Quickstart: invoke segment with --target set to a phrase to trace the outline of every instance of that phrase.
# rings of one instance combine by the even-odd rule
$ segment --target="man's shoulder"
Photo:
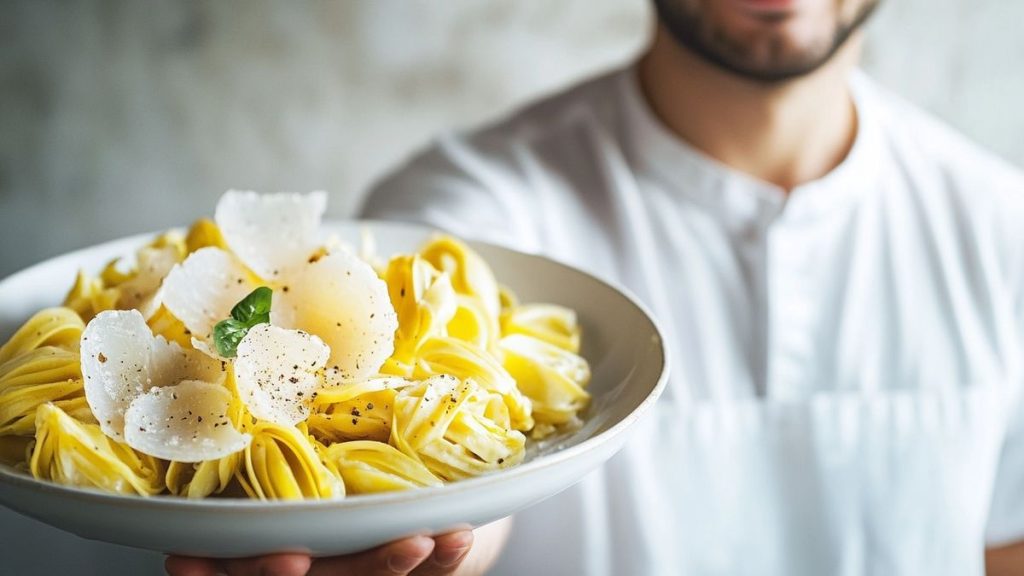
[[[443,169],[472,172],[484,168],[500,172],[514,171],[524,149],[571,138],[584,125],[615,123],[615,109],[616,85],[625,70],[617,69],[582,81],[560,91],[532,101],[500,119],[469,131],[443,134],[415,154],[393,174],[417,170],[424,168],[434,171]]]
[[[481,203],[500,195],[509,199],[503,203],[508,204],[514,194],[521,202],[531,189],[525,183],[536,159],[544,157],[546,170],[551,171],[569,163],[558,160],[564,151],[579,148],[579,138],[596,124],[609,125],[616,123],[617,83],[628,70],[617,69],[585,80],[559,92],[533,101],[503,118],[475,130],[442,134],[372,185],[363,207],[363,214],[384,213],[384,207],[413,204],[424,205],[441,202]]]
[[[880,113],[878,120],[882,125],[890,149],[901,167],[915,176],[917,171],[938,176],[950,193],[969,196],[976,202],[984,200],[1015,204],[1024,203],[1024,171],[972,140],[961,132],[931,113],[871,81],[867,81],[871,94],[879,105]]]
[[[465,139],[484,149],[493,148],[501,149],[511,143],[528,145],[539,140],[556,139],[586,123],[610,124],[614,122],[617,110],[616,101],[618,94],[617,86],[624,74],[629,74],[628,69],[616,69],[581,81],[559,91],[534,100],[495,122],[463,135]]]
[[[964,251],[978,250],[969,260],[979,262],[987,260],[990,249],[995,251],[1005,270],[1010,270],[1015,279],[1024,275],[1024,197],[1024,171],[986,149],[927,111],[880,87],[872,86],[872,90],[878,97],[879,122],[884,128],[886,153],[891,155],[889,177],[904,180],[920,217],[929,220],[932,232],[951,236]],[[1013,286],[1019,285],[1021,280],[1012,280]]]

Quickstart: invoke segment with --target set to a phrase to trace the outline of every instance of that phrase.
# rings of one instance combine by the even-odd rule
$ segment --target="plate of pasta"
[[[228,192],[219,201],[213,219],[201,218],[187,228],[116,240],[44,262],[0,281],[0,495],[1,505],[82,537],[165,552],[213,557],[239,557],[287,550],[329,555],[354,552],[405,536],[483,524],[512,514],[568,487],[621,449],[628,429],[659,396],[668,374],[660,332],[642,305],[624,291],[564,264],[494,245],[464,240],[418,225],[376,221],[323,221],[326,194]]]

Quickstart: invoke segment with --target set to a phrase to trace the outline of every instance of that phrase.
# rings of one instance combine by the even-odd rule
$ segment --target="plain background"
[[[443,130],[467,128],[500,117],[524,102],[633,59],[647,42],[650,25],[649,0],[374,0],[312,3],[226,0],[204,2],[4,0],[0,12],[0,277],[60,252],[129,234],[186,224],[198,216],[211,214],[216,198],[229,187],[264,191],[325,189],[331,193],[330,216],[349,216],[369,183]],[[1024,3],[1005,0],[885,0],[870,25],[864,68],[882,83],[933,112],[1019,166],[1024,166],[1024,78],[1022,74]],[[0,510],[0,553],[10,574],[159,574],[160,557],[80,540]]]
[[[368,183],[444,129],[467,128],[498,117],[530,99],[634,58],[646,42],[650,25],[648,0],[374,0],[335,2],[224,1],[202,2],[4,0],[0,12],[0,277],[52,255],[115,237],[188,223],[199,215],[210,214],[218,196],[229,187],[264,191],[325,189],[332,194],[330,215],[349,216]],[[932,111],[1013,162],[1024,167],[1024,78],[1022,74],[1024,3],[1005,0],[885,0],[870,26],[865,68],[881,82]]]

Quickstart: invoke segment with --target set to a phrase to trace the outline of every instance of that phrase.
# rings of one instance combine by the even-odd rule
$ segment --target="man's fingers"
[[[421,536],[412,537],[357,554],[312,560],[308,556],[299,554],[280,554],[253,558],[218,561],[207,559],[172,556],[167,559],[166,567],[171,576],[212,576],[226,570],[229,576],[347,576],[406,576],[415,571],[416,576],[440,576],[454,573],[468,552],[473,542],[472,531],[459,531],[432,538]]]
[[[415,536],[357,554],[332,558],[315,559],[307,575],[311,576],[406,576],[429,557],[434,548],[434,539],[424,536]]]
[[[221,571],[219,565],[215,560],[171,555],[165,561],[165,569],[170,576],[215,576]]]
[[[467,556],[472,546],[475,537],[471,530],[463,530],[434,537],[435,545],[431,557],[413,572],[414,576],[443,576],[454,574]]]
[[[165,568],[170,576],[214,576],[226,573],[230,576],[304,576],[308,571],[311,561],[308,556],[300,554],[276,554],[256,558],[221,560],[176,556],[169,556],[165,562]]]
[[[229,576],[303,576],[307,574],[311,563],[309,556],[302,554],[276,554],[253,558],[225,560],[224,565]]]

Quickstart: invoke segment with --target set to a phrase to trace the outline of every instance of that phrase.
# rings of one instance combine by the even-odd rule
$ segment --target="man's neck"
[[[846,79],[859,54],[861,37],[855,36],[826,64],[807,76],[776,84],[767,84],[741,78],[709,63],[677,44],[665,30],[659,28],[654,43],[639,65],[639,78],[643,92],[656,116],[675,134],[693,146],[726,165],[789,191],[800,184],[820,178],[837,166],[851,149],[856,133],[856,115]]]

